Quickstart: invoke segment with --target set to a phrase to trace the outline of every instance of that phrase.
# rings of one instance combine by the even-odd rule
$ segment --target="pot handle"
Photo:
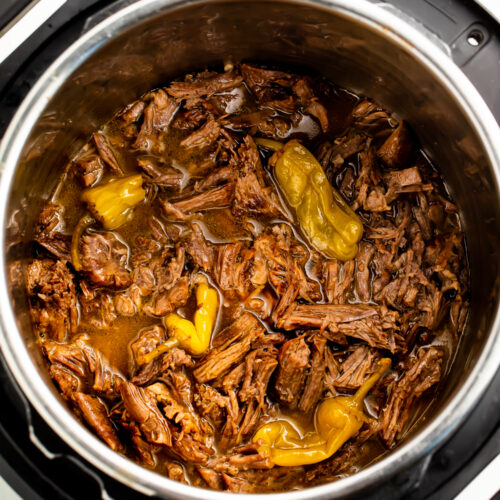
[[[41,418],[30,404],[9,370],[1,352],[0,353],[0,377],[7,379],[7,385],[12,392],[12,400],[18,414],[23,415],[24,413],[23,423],[26,422],[27,433],[32,444],[50,461],[64,460],[72,463],[74,466],[82,471],[84,475],[97,483],[100,493],[101,500],[117,500],[117,497],[110,494],[103,479],[105,476],[100,474],[75,453],[71,453],[71,451],[66,444],[61,440],[54,441],[50,436],[50,448],[46,443],[48,438],[43,438],[37,433],[37,429],[41,424]],[[150,489],[143,487],[137,490],[145,495],[151,497],[155,494]]]
[[[425,35],[438,49],[444,53],[463,69],[473,58],[477,56],[488,43],[494,26],[489,25],[489,18],[478,6],[466,9],[457,2],[449,2],[449,6],[444,2],[437,0],[429,0],[418,2],[411,0],[372,0],[376,5],[390,12]]]

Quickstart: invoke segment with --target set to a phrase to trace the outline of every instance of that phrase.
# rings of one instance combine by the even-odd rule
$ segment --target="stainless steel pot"
[[[442,444],[474,407],[500,365],[499,269],[500,173],[500,129],[480,96],[446,53],[446,46],[394,12],[363,0],[282,0],[264,1],[142,0],[125,7],[93,28],[75,43],[44,74],[21,105],[1,144],[0,220],[4,223],[0,238],[0,266],[1,348],[9,367],[28,399],[51,427],[83,457],[109,475],[142,492],[175,498],[216,500],[228,495],[210,491],[202,491],[170,480],[141,467],[111,451],[73,417],[53,386],[32,337],[22,276],[23,264],[27,261],[34,222],[45,197],[49,195],[66,161],[87,139],[92,130],[106,122],[118,109],[144,92],[186,72],[228,60],[255,60],[313,69],[343,86],[372,97],[410,122],[429,156],[441,169],[451,193],[461,209],[471,265],[471,310],[466,331],[449,375],[441,385],[438,399],[426,409],[424,422],[411,431],[397,448],[378,462],[351,477],[319,487],[276,495],[283,500],[303,498],[331,498],[357,494],[389,479]]]

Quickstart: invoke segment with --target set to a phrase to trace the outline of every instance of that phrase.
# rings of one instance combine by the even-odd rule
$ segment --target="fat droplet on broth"
[[[311,116],[307,115],[302,115],[299,123],[295,126],[292,124],[288,137],[292,137],[297,134],[305,134],[309,140],[316,138],[320,133],[320,128],[318,124]]]
[[[243,87],[236,87],[225,95],[231,96],[226,103],[225,112],[229,114],[233,114],[239,111],[245,101],[245,93]]]
[[[189,182],[192,176],[188,169],[178,161],[174,158],[172,161],[172,167],[181,172],[183,176],[181,180],[180,187],[180,191],[184,190],[184,189]]]

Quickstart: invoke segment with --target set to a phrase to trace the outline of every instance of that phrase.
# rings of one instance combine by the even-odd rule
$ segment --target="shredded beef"
[[[93,136],[94,141],[98,152],[101,158],[110,168],[116,175],[123,175],[123,171],[119,164],[117,159],[115,153],[112,148],[107,137],[100,132],[96,132]]]
[[[227,73],[212,75],[205,77],[201,76],[197,78],[193,78],[184,82],[173,82],[167,89],[168,94],[178,99],[187,99],[192,98],[207,97],[219,92],[239,86],[242,81],[242,77],[233,72]]]
[[[367,374],[369,374],[374,363],[376,356],[375,352],[366,345],[358,345],[355,349],[340,366],[341,375],[335,379],[334,383],[336,387],[348,389],[356,389],[360,387],[364,381]]]
[[[381,437],[387,446],[391,446],[396,438],[398,438],[405,429],[405,426],[410,416],[410,411],[414,402],[420,398],[422,394],[439,381],[441,377],[441,370],[443,354],[441,350],[435,347],[421,347],[417,351],[409,360],[408,366],[400,379],[394,382],[390,389],[390,395],[387,403],[382,412],[382,428],[380,432]]]
[[[128,246],[118,239],[116,235],[112,233],[93,233],[82,236],[81,253],[82,268],[88,275],[91,282],[96,285],[101,286],[110,286],[118,288],[122,288],[128,286],[131,282],[130,272],[127,268],[127,264],[129,252]]]
[[[312,354],[310,364],[310,369],[306,379],[304,390],[297,408],[304,413],[309,413],[313,411],[323,392],[323,381],[326,364],[325,352],[327,339],[324,336],[314,336],[311,344]]]
[[[244,144],[240,148],[238,152],[242,166],[239,171],[235,186],[234,199],[232,210],[235,215],[256,215],[272,217],[277,217],[283,214],[276,194],[272,192],[271,188],[266,186],[264,179],[265,174],[262,167],[256,145],[250,136],[246,136]]]
[[[120,392],[123,400],[124,406],[131,419],[136,422],[147,441],[156,444],[161,444],[167,446],[172,446],[172,436],[167,421],[162,415],[157,405],[156,399],[150,390],[138,387],[131,383],[123,381],[120,386]]]
[[[27,289],[32,320],[39,336],[48,338],[61,342],[65,340],[67,335],[75,332],[78,324],[78,313],[75,287],[73,281],[74,277],[63,262],[55,261],[47,260],[36,260],[28,266],[27,277]]]
[[[106,444],[112,449],[116,451],[123,451],[123,446],[118,437],[115,429],[109,417],[105,406],[98,398],[79,392],[72,393],[72,399],[81,412],[85,420],[89,425]]]
[[[309,365],[309,359],[310,351],[303,337],[299,337],[291,340],[284,343],[280,350],[279,358],[279,367],[275,387],[277,393],[280,401],[288,405],[292,408],[297,408],[299,403],[299,398],[304,382],[307,369]]]
[[[146,157],[138,159],[138,165],[146,175],[146,182],[151,182],[159,186],[167,188],[173,188],[180,189],[184,176],[182,173],[173,169],[166,169],[161,167],[151,158]]]
[[[202,193],[186,199],[176,202],[172,204],[173,209],[183,214],[187,214],[193,212],[197,212],[209,209],[222,208],[230,205],[233,198],[234,188],[234,184],[225,184],[225,185],[211,189]],[[169,214],[167,211],[167,217]]]
[[[91,186],[98,182],[102,178],[104,171],[104,164],[100,157],[94,152],[93,153],[87,152],[87,153],[79,157],[75,163],[76,174],[80,179],[85,188]]]
[[[61,205],[53,203],[47,203],[43,208],[38,219],[38,223],[35,229],[35,241],[60,260],[67,262],[71,262],[71,252],[70,254],[71,239],[68,235],[64,234],[65,229],[64,218],[64,209]]]
[[[382,161],[390,168],[400,168],[406,161],[411,151],[413,145],[408,127],[404,121],[401,121],[398,126],[386,140],[382,146],[378,149],[377,154]]]
[[[258,337],[263,334],[265,330],[261,323],[251,313],[245,313],[218,335],[213,342],[213,348],[206,357],[202,359],[193,372],[196,379],[200,382],[205,382],[217,377],[233,365],[242,360],[245,355],[250,349],[252,342]]]
[[[220,126],[217,122],[212,119],[206,122],[203,126],[181,141],[180,145],[188,149],[203,149],[213,145],[219,136],[221,131]]]
[[[318,328],[323,330],[328,329],[332,334],[352,337],[363,340],[371,346],[386,349],[395,352],[398,348],[396,343],[399,328],[397,324],[398,316],[396,312],[381,308],[361,304],[355,305],[327,304],[309,305],[298,304],[291,308],[277,321],[277,326],[286,330],[292,330],[298,328]]]
[[[160,89],[154,93],[150,102],[144,110],[144,119],[142,125],[134,143],[134,147],[142,151],[159,153],[163,150],[163,146],[159,142],[161,132],[165,132],[176,112],[178,107],[177,102],[169,97],[165,91]]]

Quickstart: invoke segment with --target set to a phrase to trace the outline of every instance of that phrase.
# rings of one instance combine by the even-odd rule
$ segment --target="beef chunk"
[[[241,423],[236,442],[238,445],[244,439],[248,438],[256,430],[261,414],[268,407],[265,399],[270,378],[274,371],[278,363],[274,356],[256,351],[252,351],[245,359],[245,374],[243,379],[242,386],[238,394],[239,400],[246,405],[244,412],[244,417]],[[259,458],[264,461],[264,456]]]
[[[284,343],[280,350],[278,361],[279,365],[275,386],[280,402],[289,406],[293,409],[298,408],[300,395],[305,381],[306,371],[309,366],[309,362],[310,350],[303,337],[298,337]]]
[[[180,145],[187,149],[203,149],[212,146],[219,137],[221,130],[219,123],[211,118],[203,126],[181,141]]]
[[[379,435],[389,448],[396,438],[400,438],[409,419],[411,410],[414,403],[426,391],[440,380],[442,367],[443,353],[438,347],[420,347],[413,356],[409,358],[408,366],[400,379],[394,382],[390,388],[390,395],[385,407],[383,408],[381,417],[382,421],[382,428]]]
[[[146,106],[146,102],[142,100],[139,100],[134,102],[129,105],[122,111],[118,115],[119,120],[123,126],[127,126],[139,120],[143,113]]]
[[[391,171],[385,174],[384,177],[388,186],[388,189],[385,195],[385,198],[388,203],[392,202],[399,194],[416,192],[431,191],[433,188],[432,184],[423,184],[421,176],[418,167],[412,167],[407,169]]]
[[[167,93],[178,100],[212,96],[212,95],[222,91],[231,89],[238,86],[242,83],[242,77],[235,72],[226,73],[206,76],[201,75],[184,82],[173,82],[167,89]]]
[[[222,481],[220,474],[211,468],[197,467],[196,469],[209,488],[216,490],[222,490],[223,486]]]
[[[177,102],[169,97],[164,90],[160,89],[152,93],[152,98],[144,112],[144,120],[135,142],[134,147],[142,151],[151,152],[162,152],[163,146],[160,142],[161,133],[166,131],[177,110],[178,106]]]
[[[361,168],[359,175],[355,183],[355,199],[352,205],[353,211],[361,207],[368,211],[384,211],[389,209],[386,202],[382,188],[377,186],[378,180],[377,166],[375,154],[372,148],[360,153],[359,157]]]
[[[266,278],[278,296],[283,297],[286,291],[293,293],[293,287],[297,287],[297,295],[306,301],[311,302],[322,299],[319,283],[307,277],[304,270],[305,266],[310,254],[306,248],[296,240],[289,226],[285,224],[277,224],[272,227],[272,234],[263,234],[256,238],[254,244],[255,254],[252,281],[257,284]],[[285,310],[285,299],[281,305],[280,309]],[[285,298],[289,299],[290,295]]]
[[[386,140],[378,150],[377,155],[388,167],[396,169],[402,167],[406,161],[410,153],[413,146],[409,129],[405,122],[401,121],[398,126]]]
[[[270,187],[266,187],[264,179],[265,174],[261,164],[257,148],[253,140],[250,136],[246,136],[245,141],[238,151],[242,166],[239,172],[236,182],[232,212],[236,215],[255,215],[273,217],[277,217],[283,214],[277,197]]]
[[[43,346],[45,353],[53,368],[57,381],[61,387],[62,376],[64,372],[65,396],[71,396],[70,391],[87,392],[91,389],[103,397],[113,399],[118,395],[118,383],[123,379],[123,375],[111,365],[103,355],[89,344],[89,336],[82,334],[75,338],[71,344],[63,344],[52,341],[46,341]],[[69,376],[71,379],[70,386],[67,382]]]
[[[155,316],[163,316],[171,312],[185,304],[189,296],[189,290],[187,277],[181,277],[184,269],[185,261],[185,248],[181,245],[177,245],[176,255],[167,260],[167,256],[170,255],[168,250],[164,251],[159,258],[151,262],[151,269],[155,282],[150,302],[143,307],[144,313]]]
[[[104,329],[110,327],[118,316],[113,296],[104,290],[96,290],[90,287],[90,284],[86,281],[82,280],[80,283],[81,291],[79,295],[79,300],[81,308],[81,318],[80,322],[83,328],[90,326],[99,329]]]
[[[263,334],[265,330],[261,323],[251,313],[244,313],[240,317],[224,330],[218,334],[213,341],[213,347],[197,366],[193,373],[198,382],[206,382],[219,376],[232,366],[242,360],[246,354],[250,349],[252,343],[255,339]]]
[[[129,253],[129,247],[119,239],[114,233],[107,232],[105,233],[91,233],[83,236],[81,242],[81,258],[83,271],[87,273],[90,280],[93,284],[100,286],[109,286],[118,288],[122,288],[130,285],[131,281],[130,271],[127,268]]]
[[[109,417],[105,406],[98,398],[79,392],[72,393],[72,400],[79,409],[87,423],[108,446],[115,451],[123,451],[123,446],[118,438],[116,431]]]
[[[235,181],[235,174],[234,169],[230,166],[224,166],[216,169],[205,177],[195,183],[195,190],[201,192],[207,189],[229,181]]]
[[[337,304],[346,303],[351,293],[351,289],[354,279],[355,262],[351,260],[346,262],[342,265],[336,260],[330,260],[323,263],[323,285],[327,299],[330,303]]]
[[[377,104],[370,100],[364,99],[354,107],[351,113],[352,124],[357,128],[363,130],[370,130],[373,134],[379,129],[387,129],[390,124],[390,117],[388,113],[380,108]]]
[[[305,386],[298,407],[299,410],[305,413],[309,413],[314,410],[323,392],[323,388],[326,365],[326,338],[320,335],[314,335],[310,348],[312,352],[310,364],[310,369],[306,379]]]
[[[192,407],[192,396],[191,383],[185,375],[179,372],[169,372],[161,381],[149,386],[146,390],[154,395],[167,419],[175,425],[171,426],[173,440],[172,444],[175,451],[184,459],[194,463],[205,463],[213,451],[209,445],[212,439],[211,430],[199,417]]]
[[[141,364],[139,370],[131,380],[134,385],[144,386],[162,378],[165,373],[173,370],[177,370],[183,367],[190,368],[194,365],[192,357],[182,349],[178,348],[173,348],[168,351],[158,356],[148,363]],[[144,348],[144,352],[156,343],[155,334],[160,332],[149,331],[145,330],[144,337],[140,336],[134,344],[135,352],[134,354],[139,356],[142,352],[140,347]]]
[[[360,300],[363,302],[367,302],[370,300],[371,296],[370,262],[375,252],[375,247],[369,243],[363,241],[360,244],[358,253],[356,257],[356,291]]]
[[[204,122],[206,122],[210,114],[205,108],[195,107],[182,112],[179,112],[175,118],[172,123],[172,127],[183,130],[193,130],[200,127]]]
[[[74,163],[75,172],[85,187],[91,186],[97,183],[102,178],[104,171],[104,164],[100,157],[94,152],[88,152],[78,158]]]
[[[184,178],[184,174],[172,168],[167,169],[160,167],[154,159],[149,157],[144,157],[137,160],[139,166],[146,175],[145,181],[154,183],[156,185],[166,188],[172,188],[179,189],[181,186]]]
[[[64,219],[64,210],[61,205],[54,203],[46,203],[40,214],[35,230],[35,241],[55,256],[63,261],[67,262],[71,262],[71,255],[70,251],[71,243],[71,237],[63,233],[65,228]]]
[[[385,348],[394,353],[398,348],[396,342],[399,338],[397,322],[398,315],[393,311],[378,307],[359,304],[355,305],[317,304],[298,304],[294,307],[289,309],[285,315],[277,322],[277,326],[286,330],[292,330],[298,328],[317,328],[324,329],[328,328],[336,341],[342,341],[342,336],[348,336],[363,340],[373,347]]]
[[[147,328],[140,333],[138,339],[133,342],[130,347],[134,356],[134,359],[138,366],[146,363],[145,357],[166,340],[165,330],[161,326],[155,325],[150,328]]]
[[[366,135],[354,131],[350,131],[345,136],[335,139],[333,143],[329,142],[326,142],[321,145],[318,151],[317,157],[319,161],[325,169],[328,177],[331,181],[336,171],[343,165],[345,160],[364,149],[369,141]]]
[[[246,299],[250,294],[252,287],[249,277],[251,274],[251,258],[254,252],[246,248],[241,242],[219,245],[215,249],[215,260],[213,268],[213,274],[216,281],[226,297],[231,298],[238,296],[241,299]]]
[[[153,300],[151,305],[144,306],[144,311],[149,314],[156,316],[165,316],[173,312],[178,308],[185,305],[189,297],[190,293],[189,294],[188,279],[183,277],[178,279],[174,286],[156,295]]]
[[[28,266],[27,275],[27,290],[29,298],[31,317],[37,333],[41,337],[46,337],[60,342],[64,341],[67,335],[75,332],[78,324],[78,312],[75,286],[73,282],[74,277],[65,264],[59,261],[46,260],[36,260]]]
[[[278,98],[286,97],[286,93],[280,92],[277,86],[286,87],[290,87],[295,79],[293,75],[281,71],[261,69],[247,64],[241,64],[241,73],[245,82],[255,95],[259,101],[266,101]]]
[[[362,385],[367,375],[369,375],[372,371],[376,357],[374,351],[365,345],[358,345],[342,364],[340,368],[341,374],[334,382],[335,386],[344,389],[357,389]]]
[[[328,114],[326,109],[318,100],[314,95],[309,79],[301,78],[293,85],[293,90],[304,109],[304,112],[313,116],[317,119],[320,124],[321,128],[325,134],[328,130],[329,123],[328,120]]]
[[[110,168],[114,174],[121,176],[123,175],[123,171],[119,164],[114,151],[110,144],[108,139],[102,132],[97,132],[92,135],[98,152],[101,158]]]
[[[197,384],[197,388],[194,401],[201,415],[209,421],[217,430],[221,430],[226,421],[226,411],[231,416],[235,417],[232,411],[232,405],[229,397],[223,395],[210,385],[202,384]]]
[[[167,216],[172,216],[172,211],[169,210],[170,206],[177,212],[181,213],[181,220],[183,215],[194,212],[198,212],[210,209],[226,207],[230,205],[233,198],[234,190],[234,184],[229,183],[219,187],[214,188],[189,198],[178,201],[172,204],[168,204],[168,202],[162,202]]]
[[[192,230],[186,241],[186,251],[191,257],[194,263],[206,271],[212,270],[214,263],[214,248],[205,239],[203,233],[198,224],[192,224]]]
[[[136,422],[147,441],[151,443],[164,445],[170,447],[172,446],[172,438],[168,423],[159,410],[156,399],[153,393],[147,389],[140,388],[129,382],[123,381],[120,385],[120,392],[123,400],[124,406],[131,419]]]

